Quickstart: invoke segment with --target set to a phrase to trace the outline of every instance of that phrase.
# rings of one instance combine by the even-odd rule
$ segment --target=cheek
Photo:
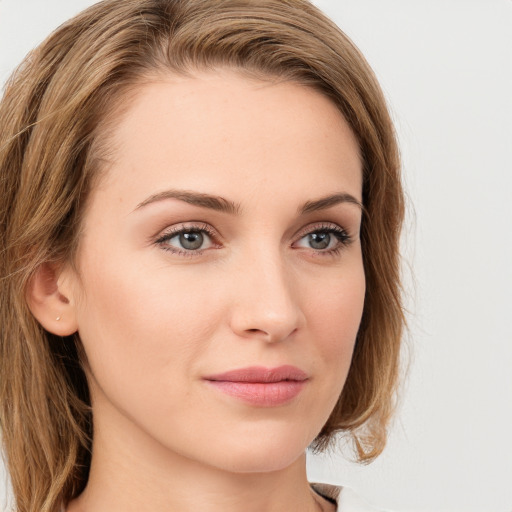
[[[307,283],[309,301],[303,303],[307,316],[307,329],[303,341],[303,351],[309,354],[315,377],[315,398],[308,404],[307,409],[312,418],[310,434],[311,439],[316,437],[329,418],[340,396],[349,371],[356,339],[362,315],[365,295],[365,279],[362,264],[355,260],[354,265],[347,265],[342,272],[335,272],[327,279],[313,279]],[[321,294],[318,286],[323,284]]]
[[[134,265],[120,255],[116,258],[110,254],[108,259],[92,261],[83,271],[87,285],[83,302],[79,310],[79,332],[89,360],[90,370],[98,382],[108,387],[112,394],[127,393],[127,387],[133,387],[129,395],[136,399],[136,395],[162,389],[166,379],[190,371],[191,365],[216,327],[216,303],[202,293],[194,293],[195,287],[188,276],[146,266]]]
[[[343,275],[324,284],[324,292],[313,294],[308,306],[309,312],[309,322],[312,328],[323,331],[322,339],[326,341],[333,349],[354,341],[360,324],[364,305],[365,291],[365,283],[364,270],[362,265],[356,265],[348,272],[344,271]]]
[[[322,364],[330,376],[328,384],[340,392],[348,373],[363,311],[365,295],[365,283],[364,270],[361,264],[353,266],[353,271],[344,273],[343,277],[332,281],[322,294],[316,294],[309,304],[308,323],[312,333],[318,341],[318,352]]]

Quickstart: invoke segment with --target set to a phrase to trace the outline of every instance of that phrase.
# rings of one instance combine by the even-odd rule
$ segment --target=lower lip
[[[282,381],[267,383],[263,383],[223,381],[212,381],[208,380],[207,382],[214,387],[224,393],[231,396],[253,405],[265,407],[272,407],[287,404],[299,394],[305,385],[306,381]]]

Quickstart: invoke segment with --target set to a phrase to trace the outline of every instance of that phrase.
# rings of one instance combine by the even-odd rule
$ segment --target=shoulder
[[[359,496],[349,487],[318,483],[312,483],[311,486],[315,492],[332,502],[337,504],[337,512],[391,512],[376,508],[369,504]]]

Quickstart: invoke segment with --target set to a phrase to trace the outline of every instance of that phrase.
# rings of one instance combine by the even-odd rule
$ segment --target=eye
[[[349,244],[351,241],[349,234],[343,229],[338,226],[332,225],[327,226],[321,226],[314,230],[309,232],[296,243],[296,246],[303,248],[312,249],[319,252],[333,253],[338,251],[343,247]]]
[[[156,242],[166,250],[177,253],[200,253],[204,250],[211,248],[214,244],[212,240],[213,234],[205,227],[192,226],[190,227],[183,227],[169,230],[159,237]]]

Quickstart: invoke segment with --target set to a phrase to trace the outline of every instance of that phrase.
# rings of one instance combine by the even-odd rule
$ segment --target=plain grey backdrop
[[[402,394],[402,401],[385,453],[368,467],[347,462],[341,454],[309,458],[310,480],[348,485],[377,506],[405,512],[512,512],[512,76],[512,0],[316,0],[316,4],[332,17],[361,49],[376,72],[389,101],[401,143],[405,181],[411,203],[404,237],[405,277],[410,328],[407,338],[411,363]],[[2,84],[24,55],[60,23],[93,2],[89,0],[0,0],[0,80]],[[7,476],[0,464],[0,509],[7,510],[10,497]]]

